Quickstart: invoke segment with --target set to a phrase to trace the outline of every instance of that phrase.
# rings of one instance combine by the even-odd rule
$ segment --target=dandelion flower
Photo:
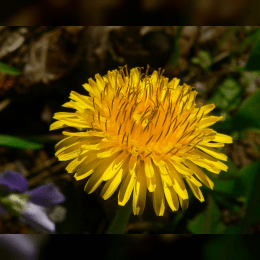
[[[220,116],[211,116],[207,114],[215,108],[214,104],[196,107],[195,99],[197,92],[185,84],[179,86],[179,79],[175,78],[171,80],[163,76],[160,69],[148,76],[148,68],[143,75],[140,68],[133,68],[129,74],[127,69],[121,68],[117,70],[109,71],[106,76],[95,75],[96,81],[89,79],[89,83],[82,86],[88,91],[90,96],[81,95],[73,91],[69,94],[71,101],[64,104],[64,107],[75,109],[77,112],[63,112],[55,113],[54,118],[58,120],[50,126],[50,130],[68,127],[77,128],[76,132],[62,132],[67,137],[56,145],[56,155],[60,161],[72,160],[66,168],[69,173],[75,173],[75,179],[80,180],[89,177],[85,187],[85,192],[92,193],[102,182],[106,182],[101,191],[102,199],[108,199],[119,187],[118,196],[118,204],[124,207],[133,192],[133,211],[135,215],[143,213],[146,201],[146,196],[148,191],[152,193],[154,210],[156,214],[160,216],[164,214],[165,208],[167,202],[172,211],[177,211],[180,205],[185,210],[188,205],[188,194],[185,184],[186,182],[196,197],[202,202],[204,198],[200,188],[203,184],[213,190],[213,183],[200,167],[217,174],[222,170],[227,171],[227,166],[219,160],[226,161],[228,157],[215,148],[223,147],[225,143],[232,143],[232,138],[226,135],[220,134],[207,127],[224,118]]]

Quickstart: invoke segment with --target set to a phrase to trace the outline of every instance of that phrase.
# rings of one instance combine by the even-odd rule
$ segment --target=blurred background
[[[63,23],[74,25],[76,24],[97,25],[102,25],[106,24],[113,25],[120,23],[125,25],[136,24],[142,24],[144,20],[146,24],[151,24],[164,25],[162,24],[207,25],[259,25],[258,13],[260,5],[258,0],[241,0],[238,5],[236,0],[199,0],[195,1],[189,0],[131,0],[97,0],[93,1],[89,0],[56,0],[52,1],[48,0],[27,0],[23,1],[11,0],[0,10],[1,24],[30,26],[43,24],[46,25],[55,25]]]
[[[29,189],[51,182],[56,185],[66,198],[65,202],[47,210],[48,217],[56,224],[56,234],[100,234],[116,229],[118,233],[135,234],[169,234],[152,238],[131,236],[128,241],[129,247],[121,243],[122,250],[117,254],[141,254],[155,248],[154,244],[170,249],[174,243],[176,251],[184,240],[191,246],[195,243],[193,234],[240,234],[245,233],[260,234],[260,197],[258,185],[260,181],[260,72],[260,28],[256,26],[65,26],[0,26],[0,174],[7,169],[18,172],[28,179]],[[82,85],[97,73],[102,75],[125,64],[130,68],[150,66],[149,74],[155,69],[164,68],[164,76],[171,78],[176,77],[180,78],[180,84],[186,83],[195,88],[198,93],[196,103],[213,103],[217,105],[212,114],[224,116],[224,121],[216,124],[213,128],[218,131],[232,136],[235,143],[226,145],[221,151],[228,155],[228,171],[216,175],[206,172],[214,183],[214,191],[204,188],[205,202],[201,203],[189,192],[190,204],[186,211],[172,212],[167,208],[164,217],[156,217],[149,194],[144,214],[140,216],[125,215],[121,224],[114,221],[120,212],[117,202],[117,193],[105,202],[99,195],[101,188],[89,195],[84,192],[85,180],[77,181],[65,169],[67,162],[58,162],[54,155],[54,145],[63,138],[60,130],[49,132],[49,127],[54,113],[62,111],[61,105],[68,101],[69,92],[73,90],[88,95]],[[24,24],[39,23],[53,24],[55,11],[61,9],[59,19],[71,17],[71,23],[84,21],[94,14],[95,4],[86,6],[80,0],[73,18],[72,2],[55,0],[55,7],[48,1],[40,2],[36,4],[28,1],[28,9],[19,6],[12,16],[0,16],[10,24],[17,24],[18,19],[24,19]],[[39,231],[20,221],[17,216],[10,214],[0,214],[0,234],[38,234]],[[135,2],[102,1],[104,7],[102,12],[95,14],[96,23],[108,22],[113,24],[114,14],[120,15],[127,6],[133,7]],[[224,235],[222,238],[212,238],[202,243],[200,254],[215,257],[214,252],[225,255],[225,246],[228,242]],[[169,20],[159,5],[142,1],[142,5],[135,8],[135,12],[146,10],[148,22],[154,14]],[[231,246],[240,248],[242,253],[235,256],[250,258],[251,245],[241,237],[237,237]],[[213,10],[209,3],[215,4],[215,12],[221,2],[208,1],[209,6],[193,6],[189,14]],[[172,18],[182,22],[182,9],[188,5],[188,1],[182,1]],[[204,19],[202,14],[199,23],[215,23],[214,15],[206,15]],[[110,244],[104,254],[114,255],[118,242]],[[47,236],[45,252],[50,252],[53,239]],[[230,8],[234,8],[232,21],[241,10],[230,1]],[[38,7],[42,10],[42,17],[37,14]],[[244,3],[243,11],[248,7],[248,3]],[[135,13],[131,13],[129,20],[135,17]],[[171,5],[165,0],[165,6]],[[80,16],[80,10],[86,12]]]

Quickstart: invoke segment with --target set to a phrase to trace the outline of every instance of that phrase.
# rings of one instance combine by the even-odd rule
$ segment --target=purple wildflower
[[[19,217],[21,221],[25,222],[44,233],[55,233],[55,225],[49,217],[45,211],[49,207],[59,204],[65,201],[64,195],[56,188],[54,184],[50,183],[41,185],[29,191],[28,190],[28,183],[26,179],[20,174],[11,170],[7,170],[0,174],[0,192],[6,194],[19,193],[17,194],[30,195],[24,206],[24,209]],[[5,206],[0,204],[0,213],[5,214],[8,212]],[[15,199],[15,194],[13,196]]]

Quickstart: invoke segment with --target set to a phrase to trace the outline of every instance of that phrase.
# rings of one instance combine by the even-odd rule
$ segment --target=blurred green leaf
[[[248,233],[251,226],[255,224],[259,224],[260,222],[260,191],[259,187],[260,179],[260,161],[253,163],[244,167],[241,171],[242,177],[246,185],[246,191],[247,205],[246,212],[243,223],[243,233]]]
[[[251,52],[246,66],[245,65],[245,70],[260,70],[260,39],[259,37],[260,35],[258,31],[258,38],[256,42],[253,47]]]
[[[122,207],[120,206],[119,210],[116,215],[110,226],[109,226],[107,231],[106,234],[124,234],[125,229],[127,224],[128,224],[130,216],[132,213],[133,212],[131,199],[130,198],[126,205]]]
[[[241,179],[240,177],[230,180],[215,179],[213,182],[214,182],[214,187],[212,193],[215,193],[220,194],[223,196],[227,196],[235,198],[244,196],[245,194],[245,185]],[[205,189],[203,186],[202,189]]]
[[[212,64],[212,58],[209,52],[208,51],[200,50],[198,53],[198,57],[193,57],[191,58],[191,62],[195,64],[200,65],[203,69],[208,70]]]
[[[35,143],[27,140],[12,136],[6,135],[0,135],[0,146],[5,146],[17,148],[26,149],[39,149],[43,147],[43,145],[41,144]]]
[[[18,75],[22,73],[18,70],[8,65],[1,62],[0,63],[0,72],[5,74],[14,75]]]
[[[259,172],[260,172],[260,161],[254,163],[252,163],[245,166],[240,170],[241,172],[241,181],[243,181],[245,185],[246,189],[245,190],[245,197],[249,198],[250,195],[252,191],[252,186],[254,186],[254,182],[256,177],[257,177]]]
[[[226,134],[231,135],[233,131],[233,118],[229,118],[225,119],[225,117],[223,121],[220,121],[213,125],[212,127],[215,131],[220,132],[224,134]]]
[[[202,60],[204,64],[208,66],[207,67],[211,66],[212,62],[212,58],[209,52],[208,51],[200,50],[198,54],[200,59],[201,59],[201,62]]]
[[[240,131],[246,129],[252,128],[256,128],[260,129],[260,91],[258,88],[256,91],[243,102],[240,108],[234,117],[221,122],[219,122],[213,127],[217,131],[223,131],[226,133],[230,134],[234,131]]]
[[[205,212],[201,212],[203,213],[200,213],[193,218],[193,219],[188,222],[188,226],[187,226],[191,233],[192,232],[194,234],[205,234],[204,230],[202,229],[203,225],[203,224],[205,221]]]
[[[244,81],[246,86],[249,87],[250,87],[250,86],[256,79],[260,74],[260,71],[250,71],[252,72],[246,71],[242,71],[241,74],[241,80],[243,80]]]
[[[227,209],[229,209],[229,211],[235,214],[237,214],[241,208],[242,207],[240,199],[237,199],[235,203],[234,200],[235,199],[229,200],[226,196],[222,196],[217,194],[212,193],[212,194],[214,198],[218,203],[219,204]],[[241,204],[238,204],[239,203]]]
[[[260,161],[259,161],[246,166],[241,169],[241,177],[239,178],[244,187],[244,195],[246,203],[246,210],[245,215],[238,225],[226,228],[225,234],[233,234],[250,233],[250,228],[255,224],[260,224],[260,207],[259,209],[260,201],[260,191],[259,187],[260,179]]]
[[[257,127],[255,128],[260,128],[260,90],[256,90],[253,94],[246,99],[233,119],[233,128],[237,130],[239,130]]]
[[[207,203],[206,210],[203,212],[199,214],[194,218],[188,222],[188,228],[192,233],[197,234],[219,234],[223,233],[225,229],[225,225],[224,224],[220,222],[221,217],[221,213],[216,204],[214,200],[210,194],[208,194],[208,198],[206,199]]]
[[[227,172],[223,171],[222,170],[219,177],[222,179],[224,177],[239,177],[240,175],[239,169],[236,166],[230,158],[228,158],[227,162],[224,163],[228,166],[228,168]]]
[[[259,38],[260,34],[260,30],[258,27],[253,33],[249,33],[242,41],[237,47],[237,52],[240,53],[244,52],[246,48],[250,47],[250,45],[256,43]]]
[[[54,143],[54,144],[62,140],[63,138],[64,140],[64,135],[58,135],[52,134],[54,135],[48,134],[50,135],[44,135],[28,136],[19,136],[19,138],[25,139],[32,142],[44,144],[50,143]]]
[[[213,190],[210,189],[205,186],[203,186],[200,188],[206,192],[211,193],[215,196],[215,195],[235,197],[234,198],[240,197],[245,195],[245,185],[243,185],[243,180],[241,180],[241,174],[240,170],[236,167],[230,158],[228,158],[227,162],[224,163],[228,166],[228,168],[227,172],[221,171],[222,172],[218,175],[217,175],[205,169],[203,169],[203,170],[208,177],[213,180],[214,186]]]
[[[192,57],[191,60],[192,63],[199,65],[201,61],[198,57]]]
[[[237,101],[241,101],[241,98],[239,98],[239,94],[241,93],[241,87],[235,79],[230,78],[225,80],[221,83],[221,84],[217,89],[214,94],[208,101],[207,103],[214,103],[216,107],[223,110],[227,110],[232,104],[236,99],[240,99]]]

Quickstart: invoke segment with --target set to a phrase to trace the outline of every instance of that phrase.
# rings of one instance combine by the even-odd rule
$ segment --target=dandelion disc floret
[[[73,91],[70,95],[71,102],[64,103],[64,107],[75,109],[77,112],[59,112],[54,115],[54,119],[58,120],[51,125],[50,130],[68,127],[75,127],[78,132],[62,132],[67,137],[56,145],[56,155],[60,161],[72,160],[66,168],[69,173],[75,173],[76,181],[89,177],[84,190],[91,194],[103,182],[105,182],[100,195],[107,200],[119,187],[118,198],[118,204],[124,206],[133,192],[133,214],[142,214],[144,210],[147,192],[152,192],[154,210],[157,215],[164,215],[166,200],[172,211],[177,211],[180,205],[184,210],[188,205],[188,194],[185,184],[186,182],[196,197],[202,202],[204,198],[200,188],[203,184],[213,190],[213,183],[200,167],[217,174],[222,170],[227,171],[227,166],[219,160],[226,161],[228,157],[215,148],[223,147],[225,143],[231,143],[233,138],[216,132],[208,127],[223,118],[219,116],[208,116],[209,112],[215,108],[214,104],[196,107],[195,99],[197,92],[186,84],[180,85],[177,78],[170,80],[163,76],[160,69],[148,76],[148,68],[143,75],[140,68],[131,69],[130,75],[125,67],[118,70],[108,71],[107,76],[101,77],[98,73],[95,77],[96,81],[89,79],[89,83],[82,86],[88,91],[90,96],[81,95]]]

